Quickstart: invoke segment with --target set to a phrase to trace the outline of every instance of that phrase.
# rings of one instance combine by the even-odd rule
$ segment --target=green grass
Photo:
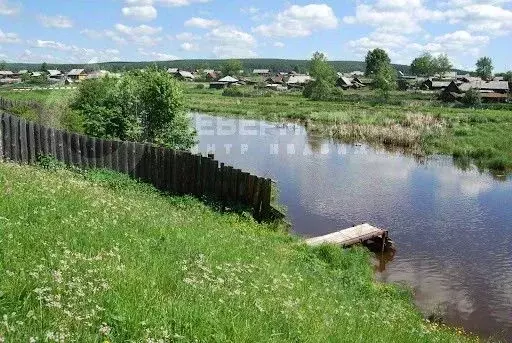
[[[138,184],[120,175],[98,171],[79,174],[58,168],[54,170],[0,163],[0,342],[29,342],[31,337],[41,342],[180,342],[467,342],[476,340],[446,327],[427,323],[413,306],[408,293],[394,286],[374,282],[368,253],[361,249],[343,250],[333,247],[307,248],[301,241],[275,229],[273,225],[261,225],[240,215],[215,212],[199,201],[186,197],[163,196],[146,185]]]

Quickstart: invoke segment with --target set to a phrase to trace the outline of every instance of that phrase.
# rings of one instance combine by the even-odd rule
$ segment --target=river
[[[276,181],[280,192],[279,200],[286,208],[295,233],[305,236],[316,236],[332,232],[365,222],[388,229],[397,246],[397,252],[389,262],[376,261],[376,278],[384,282],[403,283],[413,289],[416,303],[425,314],[440,313],[447,324],[454,325],[485,337],[490,336],[512,340],[512,177],[498,179],[474,169],[462,170],[456,167],[450,157],[434,156],[424,160],[359,144],[344,144],[325,137],[317,137],[307,133],[304,127],[295,123],[277,124],[268,122],[217,117],[194,113],[193,117],[199,136],[197,151],[214,153],[217,160],[260,176],[267,176]]]

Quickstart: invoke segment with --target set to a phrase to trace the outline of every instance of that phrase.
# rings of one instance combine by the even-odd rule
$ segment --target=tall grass
[[[360,249],[344,250],[327,246],[310,250],[299,240],[235,214],[220,214],[191,198],[163,196],[148,186],[139,184],[117,174],[93,171],[81,175],[60,169],[54,170],[0,163],[0,342],[462,342],[477,341],[454,330],[425,321],[412,305],[409,294],[394,286],[374,283],[367,252]]]

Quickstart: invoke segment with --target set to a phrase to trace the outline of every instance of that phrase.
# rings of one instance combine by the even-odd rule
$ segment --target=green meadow
[[[258,224],[247,215],[222,213],[193,198],[166,195],[121,175],[104,171],[73,172],[47,163],[46,168],[23,166],[0,162],[0,342],[351,342],[477,342],[462,331],[427,322],[412,304],[410,293],[402,288],[375,282],[368,252],[360,248],[345,250],[332,246],[309,248],[301,240],[281,231],[276,224]]]

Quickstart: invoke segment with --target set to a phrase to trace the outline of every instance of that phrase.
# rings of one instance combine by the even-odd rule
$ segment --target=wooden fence
[[[160,190],[182,195],[186,194],[200,197],[209,196],[226,206],[241,205],[252,209],[254,217],[259,221],[271,219],[273,212],[271,205],[271,179],[258,177],[218,162],[212,158],[141,143],[99,139],[48,127],[5,113],[0,113],[0,159],[6,159],[24,164],[35,164],[39,156],[50,155],[66,164],[86,169],[101,168],[128,174],[132,177],[152,184]]]

